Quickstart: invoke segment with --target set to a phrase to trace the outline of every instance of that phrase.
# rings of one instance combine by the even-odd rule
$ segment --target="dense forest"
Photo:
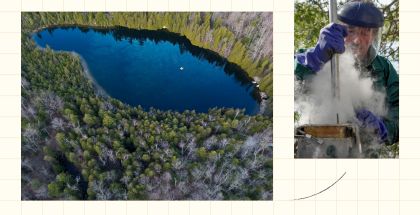
[[[81,61],[77,55],[38,48],[31,38],[32,34],[41,28],[64,25],[77,25],[101,27],[122,26],[137,29],[160,29],[164,27],[170,31],[184,35],[194,44],[214,51],[243,68],[249,76],[259,80],[262,89],[272,98],[272,25],[264,26],[272,21],[271,14],[261,13],[22,13],[22,49],[21,53],[22,81],[22,117],[21,121],[22,137],[22,199],[96,199],[101,200],[124,199],[255,199],[272,199],[272,119],[269,113],[250,116],[244,114],[244,110],[212,108],[206,113],[197,113],[193,110],[181,112],[152,109],[145,111],[140,106],[132,107],[112,98],[99,94],[91,80],[87,78]]]

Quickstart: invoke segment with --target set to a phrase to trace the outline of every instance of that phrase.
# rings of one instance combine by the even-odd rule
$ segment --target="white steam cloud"
[[[329,62],[310,80],[305,80],[304,85],[295,80],[295,110],[300,114],[299,125],[308,124],[337,124],[337,113],[338,113],[340,123],[356,123],[355,113],[355,109],[364,108],[372,112],[377,115],[384,115],[386,112],[385,105],[385,93],[381,92],[375,91],[373,87],[373,81],[371,77],[366,75],[361,75],[361,71],[356,69],[354,56],[349,50],[339,56],[340,94],[340,100],[333,99],[331,83],[331,68]]]

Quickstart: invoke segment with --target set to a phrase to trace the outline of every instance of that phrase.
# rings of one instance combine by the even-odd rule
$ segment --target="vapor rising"
[[[385,103],[385,93],[374,90],[372,79],[367,71],[361,71],[355,67],[355,59],[349,48],[345,53],[339,56],[340,95],[338,99],[334,99],[331,85],[331,68],[329,62],[315,75],[310,79],[303,82],[295,81],[295,110],[301,115],[297,125],[310,124],[337,124],[337,113],[339,116],[339,123],[359,123],[355,117],[355,109],[364,108],[380,116],[386,114]]]

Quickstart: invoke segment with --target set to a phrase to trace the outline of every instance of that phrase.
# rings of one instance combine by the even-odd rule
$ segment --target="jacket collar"
[[[368,51],[368,55],[367,60],[363,62],[360,64],[359,65],[361,68],[365,68],[369,70],[372,69],[376,72],[378,72],[384,70],[384,66],[380,58],[382,58],[378,55],[376,50],[371,46]]]

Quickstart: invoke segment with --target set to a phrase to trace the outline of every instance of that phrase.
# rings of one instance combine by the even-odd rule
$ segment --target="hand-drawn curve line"
[[[326,188],[322,190],[321,191],[316,193],[309,196],[304,197],[295,199],[293,199],[294,201],[298,200],[302,200],[305,199],[310,198],[319,194],[320,194],[325,191],[329,189],[333,186],[339,181],[343,178],[346,173],[345,171],[342,176],[339,178],[332,184]]]

